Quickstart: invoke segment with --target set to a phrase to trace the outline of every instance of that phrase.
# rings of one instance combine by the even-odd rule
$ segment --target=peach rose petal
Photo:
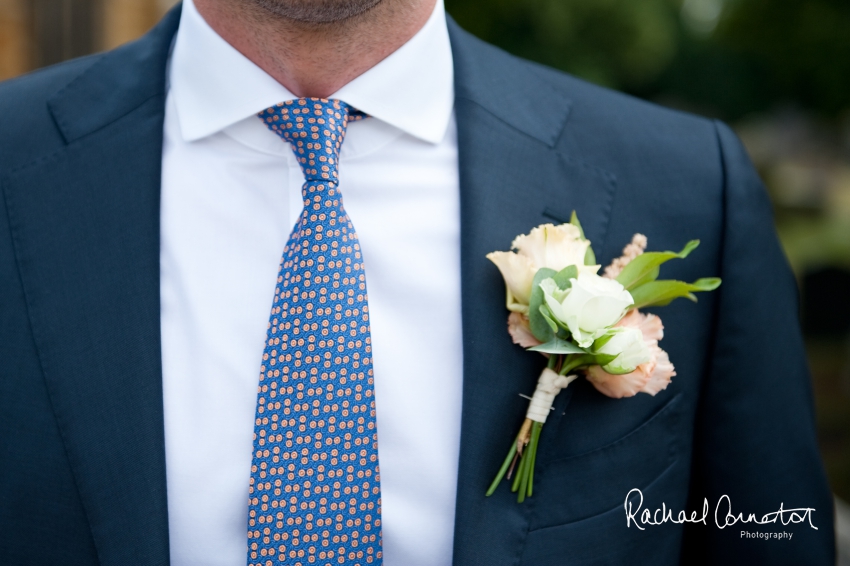
[[[615,326],[620,327],[639,328],[642,320],[643,314],[636,309],[630,309],[626,314]]]
[[[662,320],[654,314],[647,314],[641,313],[636,309],[631,309],[615,326],[636,328],[640,329],[646,341],[659,341],[664,337]]]
[[[633,396],[640,392],[647,393],[653,396],[666,388],[676,374],[674,366],[670,361],[667,353],[656,345],[653,340],[650,350],[652,354],[652,360],[639,366],[635,371],[628,374],[618,375],[609,374],[599,366],[591,366],[587,371],[587,379],[602,393],[613,398],[621,398]]]
[[[598,390],[603,394],[609,397],[617,399],[628,397],[632,397],[643,390],[649,380],[649,376],[640,368],[628,374],[618,375],[608,374],[600,366],[596,365],[587,369],[587,378],[594,386]]]
[[[657,352],[653,352],[656,361],[654,369],[650,378],[642,390],[644,392],[654,396],[659,392],[665,389],[670,382],[672,377],[676,375],[675,369],[669,358],[668,354],[660,348],[656,347]]]
[[[511,312],[508,318],[508,331],[514,343],[526,348],[533,347],[541,344],[530,331],[530,327],[528,319],[522,314],[515,312]]]
[[[661,319],[657,316],[653,314],[644,314],[639,327],[646,341],[652,340],[659,341],[663,339],[664,334],[663,330],[664,328]]]

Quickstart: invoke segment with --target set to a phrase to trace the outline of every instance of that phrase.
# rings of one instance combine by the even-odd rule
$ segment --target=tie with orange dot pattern
[[[356,232],[343,206],[338,186],[339,153],[348,122],[365,116],[339,100],[301,99],[276,105],[258,114],[266,126],[290,144],[307,180],[302,189],[304,209],[286,244],[281,262],[260,373],[250,484],[248,528],[248,566],[381,565],[381,503],[369,317],[364,270]]]

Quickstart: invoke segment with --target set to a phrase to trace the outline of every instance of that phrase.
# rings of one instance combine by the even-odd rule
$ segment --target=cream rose
[[[614,327],[607,334],[611,336],[609,340],[595,352],[602,354],[613,355],[617,357],[601,368],[608,373],[617,375],[631,373],[640,365],[651,361],[652,356],[646,343],[642,332],[638,328]]]
[[[554,225],[546,224],[533,228],[529,234],[517,236],[510,247],[517,252],[505,252],[501,251],[493,252],[486,256],[498,267],[504,278],[507,289],[507,309],[516,312],[527,313],[532,289],[533,278],[540,268],[548,268],[559,271],[570,265],[576,265],[580,273],[596,274],[600,265],[584,266],[584,257],[591,242],[582,240],[580,230],[571,224]]]
[[[637,366],[634,371],[624,374],[613,374],[598,366],[590,366],[587,371],[587,379],[602,393],[613,398],[630,397],[642,392],[654,395],[665,389],[676,373],[667,353],[657,345],[663,337],[663,326],[658,316],[640,313],[637,309],[632,309],[616,326],[639,330],[651,357],[648,361]]]
[[[552,278],[544,280],[540,286],[544,293],[546,304],[554,317],[566,327],[580,347],[584,348],[588,347],[621,319],[633,302],[633,298],[618,281],[601,277],[595,274],[583,272],[575,279],[571,279],[571,289],[561,290]]]

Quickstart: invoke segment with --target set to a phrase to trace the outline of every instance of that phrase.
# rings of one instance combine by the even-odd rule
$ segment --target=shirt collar
[[[219,36],[205,21],[197,11],[192,0],[184,0],[180,23],[171,57],[169,76],[170,92],[173,96],[183,139],[190,142],[206,137],[256,114],[269,106],[297,97]],[[436,144],[443,139],[450,120],[454,99],[452,58],[443,0],[437,0],[434,10],[427,22],[410,40],[382,61],[344,86],[332,96],[417,138]]]

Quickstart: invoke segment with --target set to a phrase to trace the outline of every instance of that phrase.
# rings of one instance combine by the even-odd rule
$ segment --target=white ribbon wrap
[[[555,398],[558,393],[578,377],[578,375],[562,376],[551,369],[545,368],[541,374],[527,412],[526,417],[536,422],[545,423]]]

